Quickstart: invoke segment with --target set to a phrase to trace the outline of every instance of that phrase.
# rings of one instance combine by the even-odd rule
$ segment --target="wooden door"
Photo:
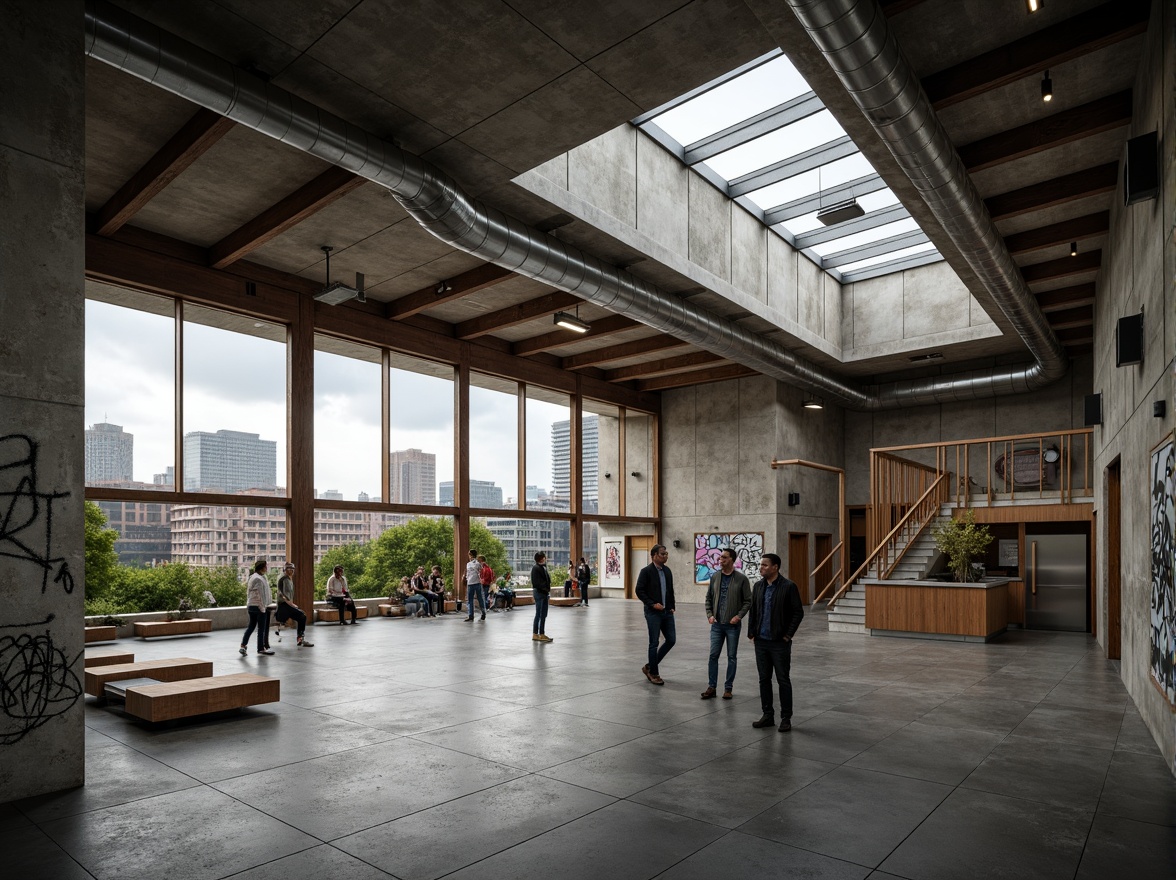
[[[1106,531],[1107,559],[1107,612],[1106,655],[1108,659],[1121,659],[1121,461],[1117,459],[1106,469],[1106,486],[1107,496],[1106,513],[1104,519]]]
[[[833,548],[832,534],[815,534],[814,564],[828,557]],[[812,590],[814,598],[832,580],[834,571],[831,560],[824,563],[818,571],[814,581]]]
[[[641,569],[650,563],[650,550],[658,542],[655,536],[631,536],[626,538],[626,554],[625,595],[626,599],[635,599],[635,587],[638,574]]]
[[[808,541],[809,537],[807,533],[790,532],[788,538],[788,555],[787,564],[788,578],[798,585],[802,604],[806,605],[810,604],[809,577],[809,564]]]

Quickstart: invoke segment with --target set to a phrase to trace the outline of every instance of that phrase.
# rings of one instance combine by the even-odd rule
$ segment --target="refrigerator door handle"
[[[1032,540],[1031,545],[1031,593],[1036,596],[1038,575],[1037,570],[1037,542]]]

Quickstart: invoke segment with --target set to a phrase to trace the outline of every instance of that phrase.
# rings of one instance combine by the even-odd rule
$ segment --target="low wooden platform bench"
[[[85,630],[85,643],[89,644],[97,642],[112,641],[117,639],[117,626],[88,626],[84,628]]]
[[[85,668],[132,663],[135,655],[131,652],[117,651],[110,651],[99,653],[86,653],[84,657],[84,664]]]
[[[134,623],[134,634],[143,638],[210,633],[212,629],[212,619],[196,618],[186,620],[141,622]]]
[[[404,605],[378,604],[378,609],[379,615],[388,617],[397,616],[405,616],[407,612]]]
[[[320,622],[339,622],[339,609],[333,607],[329,608],[316,608],[316,620]],[[364,619],[368,617],[368,607],[365,605],[357,605],[357,619]],[[347,613],[347,619],[351,619],[349,610]]]
[[[553,597],[550,600],[549,604],[552,606],[567,607],[577,606],[581,600],[577,597]]]
[[[94,667],[85,670],[85,693],[100,698],[104,698],[104,687],[107,682],[133,678],[151,678],[164,682],[170,682],[212,676],[213,662],[192,658],[182,657]]]
[[[166,721],[197,716],[280,701],[280,679],[247,673],[237,673],[228,675],[204,677],[174,682],[128,687],[126,693],[125,712],[150,722]]]

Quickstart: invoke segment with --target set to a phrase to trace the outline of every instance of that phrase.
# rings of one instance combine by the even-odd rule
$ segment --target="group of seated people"
[[[403,602],[408,616],[424,617],[434,617],[445,613],[445,585],[440,566],[434,564],[431,574],[426,576],[424,567],[419,565],[413,576],[403,576],[391,599],[397,597]]]

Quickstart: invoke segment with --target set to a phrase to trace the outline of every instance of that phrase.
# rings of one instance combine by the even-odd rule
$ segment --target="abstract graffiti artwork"
[[[73,593],[74,581],[65,558],[53,555],[53,506],[70,493],[39,491],[37,478],[38,446],[31,437],[15,435],[0,436],[0,557],[7,557],[29,565],[39,573],[40,592],[45,593],[51,581],[69,593]]]
[[[82,684],[72,668],[81,658],[68,656],[54,641],[47,626],[54,618],[50,614],[44,621],[3,626],[0,629],[33,629],[45,625],[44,632],[25,632],[18,635],[0,634],[0,668],[4,672],[0,681],[0,745],[13,745],[25,737],[28,733],[69,710],[82,697]]]
[[[623,540],[605,540],[603,544],[603,567],[602,586],[623,586]]]
[[[751,533],[695,533],[695,583],[707,583],[715,572],[719,570],[719,555],[725,547],[735,551],[736,557],[735,568],[753,579],[764,550],[764,533],[760,532]]]
[[[1173,630],[1176,622],[1176,591],[1173,580],[1174,531],[1176,527],[1176,453],[1171,434],[1152,450],[1150,473],[1151,539],[1151,593],[1150,612],[1151,634],[1151,657],[1150,670],[1153,681],[1170,705],[1176,707],[1176,634]]]

